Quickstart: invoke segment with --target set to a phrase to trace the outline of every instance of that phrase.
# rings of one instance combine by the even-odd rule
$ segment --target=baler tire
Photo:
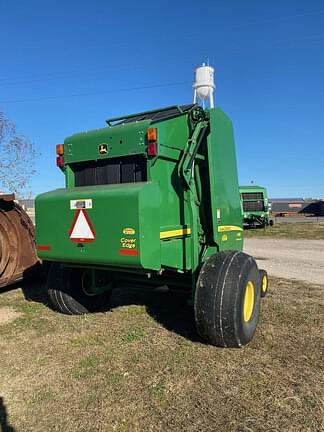
[[[262,269],[259,270],[260,278],[260,288],[261,298],[263,298],[267,295],[268,291],[268,276],[266,271]]]
[[[105,306],[111,298],[111,290],[102,293],[97,295],[86,295],[84,291],[81,288],[81,273],[80,269],[68,268],[59,263],[52,263],[48,275],[47,284],[48,296],[51,304],[54,309],[62,313],[70,315],[81,315],[97,311]]]
[[[194,299],[194,308],[197,333],[210,344],[222,347],[240,347],[246,345],[253,337],[258,323],[260,306],[260,277],[258,268],[254,258],[240,251],[223,251],[210,256],[201,268],[197,281]]]

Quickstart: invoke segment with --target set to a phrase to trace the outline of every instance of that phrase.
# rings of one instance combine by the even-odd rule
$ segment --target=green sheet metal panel
[[[161,121],[152,122],[151,127],[156,127],[158,130],[158,141],[160,146],[167,147],[172,149],[183,150],[185,144],[188,137],[189,130],[188,129],[188,115],[184,114],[177,117]],[[161,155],[163,155],[163,150],[161,147]]]
[[[185,146],[188,136],[188,120],[187,115],[182,115],[175,118],[157,122],[152,122],[151,127],[157,127],[158,144],[159,148],[158,157],[149,161],[149,170],[151,180],[160,183],[160,199],[161,205],[160,209],[161,233],[161,263],[162,267],[180,270],[191,270],[190,252],[191,248],[189,219],[189,209],[185,201],[185,194],[182,182],[178,174],[178,165],[181,151]]]
[[[40,195],[36,198],[36,238],[38,254],[44,260],[67,262],[78,264],[97,265],[104,265],[110,267],[127,267],[151,269],[159,270],[161,265],[160,250],[160,222],[159,215],[160,199],[158,183],[142,183],[102,186],[94,186],[65,189],[60,189]],[[71,208],[71,201],[91,200],[91,208],[86,208],[85,211],[95,231],[95,239],[90,242],[76,242],[71,240],[70,236],[73,223],[77,210]]]
[[[161,230],[168,230],[180,228],[186,228],[186,224],[188,220],[188,210],[185,205],[184,200],[184,193],[183,186],[177,172],[180,151],[169,149],[169,147],[179,148],[183,148],[186,142],[188,136],[186,116],[182,116],[175,119],[169,120],[151,125],[158,129],[158,137],[159,153],[157,158],[149,161],[149,171],[151,180],[160,183],[160,192],[161,206],[160,210],[161,220]]]
[[[218,244],[220,250],[241,250],[243,246],[242,218],[236,161],[236,157],[234,140],[232,122],[219,108],[210,109],[210,133],[207,140],[209,174],[210,178],[210,196],[212,211],[212,221],[214,241]]]
[[[74,162],[78,162],[104,159],[108,157],[118,157],[128,155],[145,153],[146,135],[147,129],[151,122],[150,119],[133,123],[117,125],[113,127],[107,127],[73,135],[65,139],[64,144],[64,159],[66,164]],[[99,151],[100,145],[107,145],[107,152],[102,154]]]
[[[181,235],[177,238],[172,238],[161,240],[161,265],[165,268],[181,270],[182,271],[191,270],[191,239],[189,235]]]

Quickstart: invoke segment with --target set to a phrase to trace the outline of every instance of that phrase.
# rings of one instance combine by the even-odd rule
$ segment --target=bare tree
[[[15,123],[8,119],[6,115],[0,111],[0,181],[2,188],[5,192],[15,192],[18,196],[22,197],[30,194],[30,182],[32,177],[35,173],[35,158],[37,154],[36,148],[32,142],[24,136],[17,134]]]

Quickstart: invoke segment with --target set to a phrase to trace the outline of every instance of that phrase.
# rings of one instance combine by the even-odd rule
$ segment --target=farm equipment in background
[[[14,194],[2,194],[0,197],[0,288],[14,283],[34,273],[35,270],[38,269],[40,262],[36,255],[35,244],[35,235],[33,223],[25,211],[15,200]]]
[[[252,186],[241,186],[239,187],[241,199],[242,212],[243,218],[243,225],[250,227],[264,227],[273,225],[273,221],[270,217],[270,205],[268,202],[267,190],[263,187],[254,185]]]

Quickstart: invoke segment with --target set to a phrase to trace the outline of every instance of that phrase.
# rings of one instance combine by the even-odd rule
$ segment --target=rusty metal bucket
[[[35,248],[35,236],[33,223],[21,206],[14,201],[15,197],[13,193],[6,195],[0,195],[0,287],[14,283],[29,275],[39,268],[40,262],[36,255]]]

